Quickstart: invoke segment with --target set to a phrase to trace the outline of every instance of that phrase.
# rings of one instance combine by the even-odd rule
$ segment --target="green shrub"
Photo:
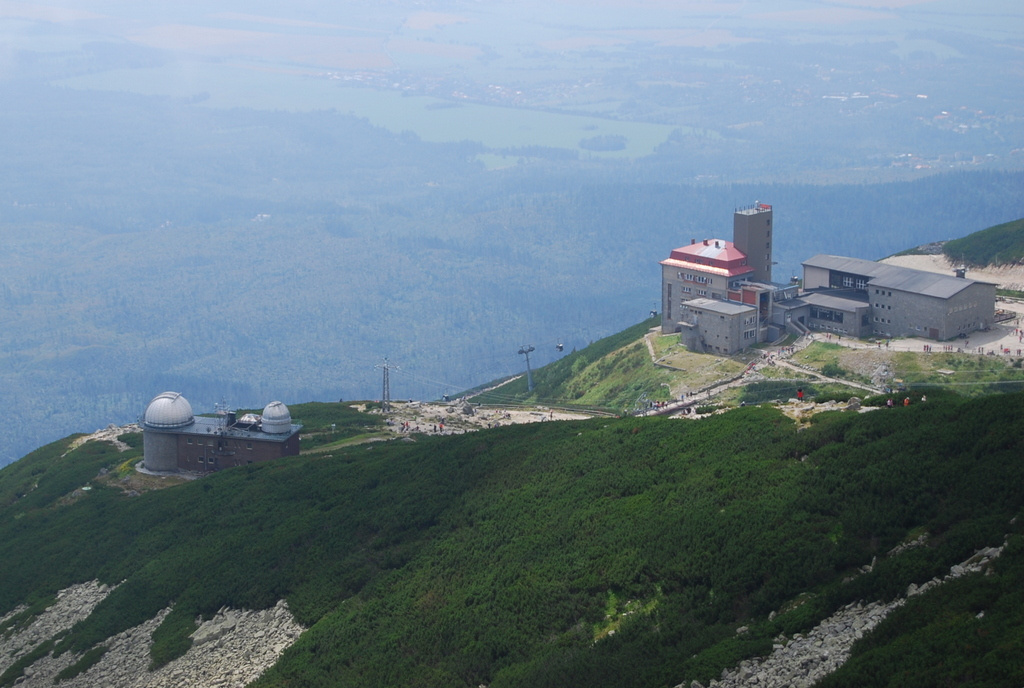
[[[841,378],[849,375],[849,371],[840,366],[837,361],[829,361],[822,366],[822,373],[829,377],[836,377]]]
[[[113,490],[98,490],[63,506],[29,509],[19,520],[0,510],[0,610],[11,609],[31,591],[49,594],[82,580],[124,581],[54,648],[83,653],[174,604],[154,638],[154,666],[184,653],[197,616],[210,617],[222,606],[262,610],[285,598],[301,622],[312,627],[256,685],[390,686],[399,682],[422,685],[565,686],[612,684],[622,688],[672,684],[714,674],[746,653],[762,653],[773,633],[805,627],[852,600],[882,599],[939,574],[980,546],[999,543],[1010,519],[1024,508],[1019,418],[1024,417],[1024,394],[969,400],[938,394],[926,404],[864,414],[821,414],[800,430],[776,408],[749,406],[688,423],[666,418],[630,418],[522,425],[463,435],[346,448],[330,459],[313,455],[252,465],[128,500]],[[929,545],[890,559],[884,554],[913,532],[930,532]],[[851,575],[874,557],[879,558],[871,574]],[[734,637],[740,623],[752,627],[749,636]]]
[[[184,610],[180,604],[170,612],[152,634],[153,643],[150,650],[151,660],[150,671],[155,670],[180,657],[185,655],[192,645],[191,635],[195,632],[198,627],[195,621],[195,615]]]
[[[71,679],[85,672],[98,663],[108,650],[106,646],[101,645],[93,648],[83,654],[79,660],[60,671],[55,678],[55,683]]]

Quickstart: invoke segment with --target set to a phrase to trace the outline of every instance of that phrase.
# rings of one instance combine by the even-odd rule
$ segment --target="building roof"
[[[905,268],[898,268],[899,272],[889,272],[875,277],[870,281],[871,285],[881,288],[896,289],[903,291],[941,298],[948,298],[960,292],[969,286],[978,283],[974,280]]]
[[[755,272],[755,268],[748,265],[738,266],[730,268],[725,268],[679,260],[669,259],[660,262],[663,265],[683,269],[691,270],[702,273],[728,277],[736,277]]]
[[[757,309],[751,306],[729,301],[718,300],[703,298],[698,298],[683,302],[683,306],[690,308],[698,308],[722,315],[737,315],[752,312],[756,312]]]
[[[176,428],[186,426],[192,423],[194,418],[192,407],[185,397],[179,393],[169,391],[160,394],[153,398],[147,406],[144,416],[144,423],[149,426],[159,428]]]
[[[291,428],[291,419],[290,412],[287,406],[279,401],[271,401],[264,409],[262,416],[262,426],[263,432],[270,433],[280,433],[289,432]]]
[[[745,260],[747,256],[735,246],[732,242],[720,239],[708,239],[701,242],[694,242],[689,245],[674,249],[670,255],[670,260],[678,260],[704,264],[704,261],[730,262],[740,260]]]
[[[153,399],[147,407],[143,420],[145,428],[179,434],[202,435],[216,435],[273,441],[284,441],[300,430],[302,425],[293,424],[288,407],[279,401],[273,401],[265,407],[263,417],[247,414],[233,424],[228,423],[231,416],[219,414],[215,417],[194,416],[191,404],[178,392],[164,392]]]
[[[669,258],[661,262],[661,265],[732,278],[755,272],[755,268],[746,264],[747,256],[731,242],[720,239],[710,239],[674,249]]]
[[[839,294],[829,291],[810,291],[799,297],[780,302],[780,306],[787,308],[797,307],[803,305],[812,305],[837,310],[852,312],[859,308],[870,307],[867,295],[857,296],[848,293]]]
[[[949,298],[971,285],[981,283],[974,280],[860,259],[822,254],[818,254],[803,262],[804,266],[831,270],[865,276],[872,287],[892,289],[940,298]]]
[[[736,209],[735,213],[743,215],[753,215],[772,210],[772,206],[768,204],[764,204],[757,201],[753,205]]]
[[[279,431],[272,433],[265,432],[257,428],[245,427],[227,424],[224,416],[212,417],[199,416],[194,419],[194,423],[188,426],[173,429],[174,433],[201,436],[219,436],[252,440],[279,442],[285,441],[301,429],[302,425],[290,424],[288,430],[283,432]]]

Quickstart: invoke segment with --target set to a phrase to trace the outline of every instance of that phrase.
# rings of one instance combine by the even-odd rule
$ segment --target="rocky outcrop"
[[[853,642],[875,627],[891,610],[903,604],[903,599],[887,604],[877,602],[866,605],[854,602],[822,622],[807,634],[796,634],[792,639],[776,638],[772,654],[767,657],[742,661],[738,667],[724,671],[720,680],[710,682],[709,687],[724,688],[755,686],[770,688],[807,687],[839,668],[847,659]],[[701,685],[695,681],[691,686]]]
[[[781,635],[776,639],[770,656],[742,661],[736,668],[723,670],[720,679],[709,681],[708,688],[746,688],[753,686],[760,688],[807,688],[837,669],[848,659],[852,645],[881,622],[890,612],[907,602],[905,596],[888,603],[876,602],[865,604],[859,602],[848,605],[820,623],[807,634],[796,634],[790,640]],[[936,578],[919,586],[911,584],[907,591],[907,597],[918,595],[941,583],[971,573],[983,571],[993,559],[1001,555],[1002,547],[980,550],[963,563],[953,566],[943,579]],[[675,688],[704,688],[698,681],[680,684]]]
[[[106,651],[97,663],[79,675],[55,684],[63,688],[92,688],[99,685],[121,688],[241,688],[267,670],[304,630],[296,621],[283,600],[273,608],[256,611],[223,609],[213,618],[201,624],[192,635],[192,648],[182,657],[157,670],[149,671],[152,634],[170,610],[166,609],[152,619],[104,641]],[[773,651],[768,657],[746,660],[709,683],[709,688],[781,688],[810,686],[845,663],[853,643],[880,623],[891,611],[905,603],[906,597],[889,602],[853,603],[836,612],[806,634],[776,638]],[[25,626],[14,628],[0,639],[0,674],[32,649],[87,617],[112,588],[93,582],[63,590],[53,605]],[[23,688],[50,688],[61,671],[77,662],[80,657],[67,652],[58,658],[48,654],[26,668],[15,684]],[[952,567],[946,576],[907,588],[907,597],[921,594],[948,580],[983,570],[1002,552],[1002,547],[980,550],[967,560]],[[704,688],[699,682],[682,683],[676,688]],[[0,625],[21,612],[20,608],[0,619]]]
[[[170,610],[166,609],[152,619],[108,639],[102,645],[107,650],[97,663],[79,675],[55,684],[64,688],[93,688],[97,686],[113,686],[119,688],[241,687],[251,682],[276,662],[283,651],[295,641],[304,629],[295,620],[285,602],[281,601],[273,608],[258,611],[223,609],[213,618],[201,624],[192,636],[193,645],[184,656],[155,671],[149,671],[152,634]],[[63,591],[58,602],[26,628],[3,640],[0,649],[0,666],[4,669],[46,640],[86,616],[110,589],[94,584],[87,584]],[[66,652],[59,657],[45,656],[26,668],[16,684],[22,688],[51,688],[58,673],[77,662],[80,657]],[[63,600],[73,600],[74,604],[60,605]]]
[[[89,616],[96,605],[114,589],[95,581],[66,588],[58,593],[56,601],[42,613],[29,621],[26,625],[13,628],[11,634],[0,637],[0,673],[4,672],[19,658],[50,638],[63,631],[69,630],[73,625]],[[0,619],[0,628],[9,619],[24,611],[25,607],[19,607]]]

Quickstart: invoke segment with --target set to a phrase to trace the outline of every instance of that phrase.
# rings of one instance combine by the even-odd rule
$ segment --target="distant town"
[[[902,93],[882,87],[862,90],[834,88],[832,75],[815,75],[816,84],[809,83],[786,91],[777,80],[767,83],[750,74],[736,74],[731,76],[747,103],[775,109],[783,105],[795,112],[817,107],[828,108],[821,116],[838,119],[862,118],[885,119],[888,111],[913,109],[912,123],[922,130],[945,134],[967,134],[981,132],[998,137],[1002,136],[1001,129],[1018,125],[1017,117],[988,111],[965,103],[948,110],[934,104],[929,94],[910,89]],[[397,91],[410,95],[432,97],[453,102],[569,113],[577,112],[581,102],[614,100],[620,88],[599,75],[523,84],[478,83],[471,79],[403,71],[364,70],[360,71],[328,71],[317,74],[318,78],[339,81],[351,86]],[[633,112],[606,104],[603,111],[590,108],[578,112],[616,120],[678,124],[678,113],[673,109],[689,106],[695,101],[714,109],[714,101],[723,97],[699,73],[692,80],[648,81],[645,86],[662,92],[658,102],[668,106],[662,111]],[[963,150],[934,154],[919,150],[893,150],[877,162],[882,166],[912,170],[932,170],[984,165],[997,162],[1000,156],[990,151],[972,150],[966,142]],[[751,126],[762,127],[766,122],[725,122],[705,123],[739,131]],[[1009,152],[1011,156],[1024,154],[1020,149]]]

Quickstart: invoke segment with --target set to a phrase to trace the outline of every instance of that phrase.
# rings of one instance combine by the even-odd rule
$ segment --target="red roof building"
[[[665,334],[680,331],[686,302],[696,299],[706,299],[744,303],[758,309],[758,317],[763,320],[769,315],[771,298],[772,206],[758,202],[750,206],[737,209],[734,214],[733,241],[718,239],[691,240],[690,244],[672,250],[668,259],[659,262],[662,267],[662,330]]]
[[[720,239],[710,239],[699,242],[695,240],[689,245],[672,250],[668,259],[661,261],[663,289],[663,330],[669,332],[676,331],[682,303],[699,298],[727,300],[730,290],[736,289],[736,283],[750,276],[756,270],[748,265],[747,256],[731,242]]]
[[[714,328],[710,328],[706,317],[701,320],[700,329],[702,345],[707,351],[730,352],[761,341],[765,324],[771,313],[771,305],[779,286],[771,284],[772,222],[772,207],[759,202],[751,206],[736,209],[732,217],[732,242],[721,239],[690,240],[690,244],[674,250],[666,260],[660,261],[662,268],[662,332],[666,334],[692,329],[694,314],[698,310],[705,315],[713,310],[718,315]],[[704,300],[696,311],[689,302],[697,299],[728,302],[745,305],[740,309],[728,307],[710,308]],[[721,341],[711,342],[709,334],[720,336]],[[755,323],[752,328],[749,311],[754,312]],[[728,332],[720,329],[726,325],[730,328]],[[742,337],[735,336],[741,330]]]
[[[731,242],[719,239],[709,239],[699,243],[694,239],[690,245],[674,249],[667,260],[660,262],[663,265],[730,278],[744,276],[754,272],[754,268],[748,265],[747,256]]]

